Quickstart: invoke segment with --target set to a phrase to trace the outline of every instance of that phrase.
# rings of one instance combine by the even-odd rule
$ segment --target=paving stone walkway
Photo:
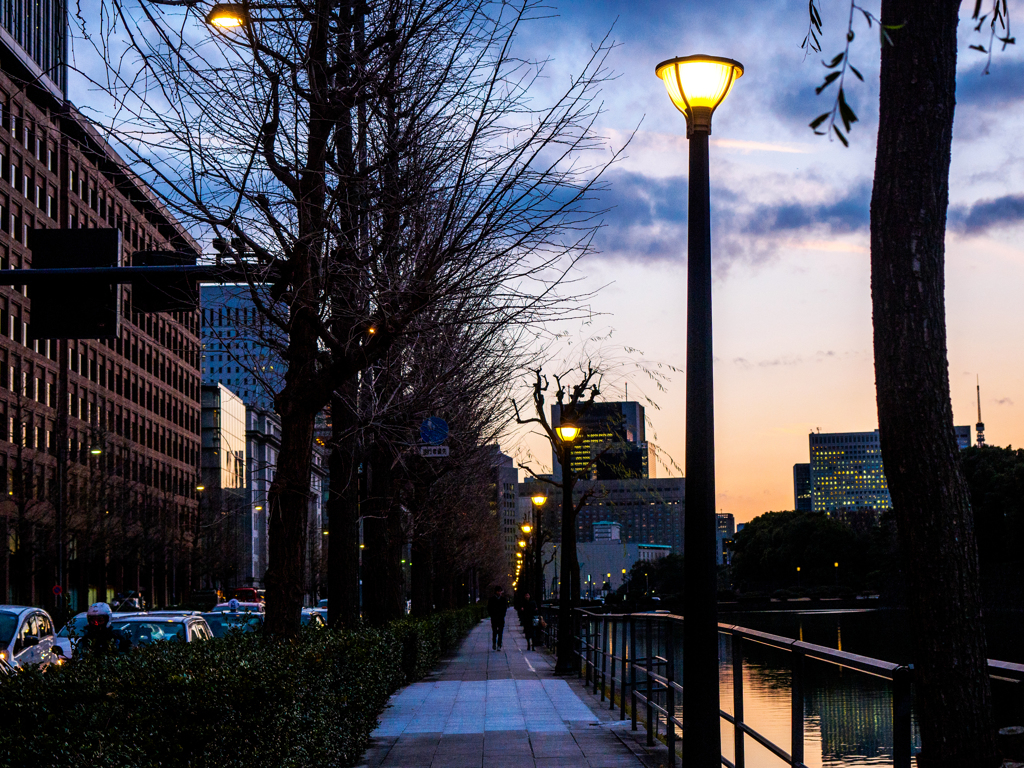
[[[526,642],[511,610],[501,651],[492,651],[489,622],[483,622],[469,634],[456,655],[442,664],[432,675],[395,693],[383,715],[362,764],[366,768],[637,768],[663,765],[666,755],[639,746],[643,733],[628,732],[628,723],[610,721],[608,713],[584,703],[589,694],[573,680],[553,677],[553,659],[544,652],[526,651]]]

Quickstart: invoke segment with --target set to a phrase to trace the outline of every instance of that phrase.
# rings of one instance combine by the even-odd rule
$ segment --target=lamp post
[[[538,605],[544,600],[544,579],[542,551],[543,547],[542,524],[542,509],[547,500],[547,496],[538,492],[531,497],[533,516],[534,520],[533,524],[535,548],[534,555],[534,581]]]
[[[579,599],[579,567],[575,543],[576,537],[573,492],[576,478],[571,465],[571,446],[580,434],[580,428],[570,423],[563,423],[554,430],[559,439],[559,455],[562,472],[562,508],[561,541],[563,548],[560,566],[558,630],[556,674],[570,674],[576,665],[573,619],[573,610]]]
[[[686,116],[689,156],[686,396],[685,470],[687,498],[687,511],[684,530],[685,570],[683,675],[686,682],[683,694],[684,727],[683,762],[688,768],[717,768],[721,763],[720,708],[718,673],[716,523],[715,511],[711,261],[709,181],[709,139],[713,111],[727,96],[735,80],[743,74],[742,64],[730,59],[698,55],[670,59],[656,66],[656,75],[663,80],[674,105]]]

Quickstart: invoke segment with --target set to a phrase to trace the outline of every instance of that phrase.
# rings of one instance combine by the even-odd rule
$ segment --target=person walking
[[[523,628],[527,643],[527,650],[534,650],[535,643],[537,638],[540,618],[538,603],[532,599],[530,593],[527,592],[524,596],[523,606],[521,612]]]
[[[505,621],[505,615],[508,608],[508,601],[503,595],[503,588],[499,585],[494,588],[494,593],[488,601],[488,614],[491,620],[492,636],[492,650],[498,650],[502,648],[502,644]]]

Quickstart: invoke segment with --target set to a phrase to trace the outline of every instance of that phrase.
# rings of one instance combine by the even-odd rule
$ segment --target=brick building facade
[[[66,576],[62,586],[71,610],[83,610],[89,602],[138,589],[152,605],[164,605],[182,600],[192,584],[191,552],[197,517],[196,482],[199,463],[200,366],[199,312],[143,314],[133,308],[130,286],[121,288],[121,320],[118,338],[82,341],[32,340],[31,305],[24,287],[0,286],[0,572],[0,601],[55,607],[58,543],[55,534],[55,508],[64,485]],[[31,228],[118,228],[122,234],[122,258],[128,265],[135,250],[168,249],[198,254],[198,246],[63,95],[63,74],[50,79],[32,65],[40,60],[0,39],[0,269],[29,267],[28,233]],[[60,482],[58,463],[63,408],[67,419],[66,480]]]

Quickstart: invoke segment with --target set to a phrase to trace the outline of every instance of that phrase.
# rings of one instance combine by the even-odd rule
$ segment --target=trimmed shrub
[[[401,620],[385,630],[307,631],[293,642],[248,635],[190,644],[161,643],[120,656],[84,660],[45,670],[26,670],[0,682],[0,766],[147,768],[154,765],[175,768],[298,768],[308,766],[351,766],[360,758],[392,691],[424,674],[479,620],[476,608],[442,613],[422,620]]]

